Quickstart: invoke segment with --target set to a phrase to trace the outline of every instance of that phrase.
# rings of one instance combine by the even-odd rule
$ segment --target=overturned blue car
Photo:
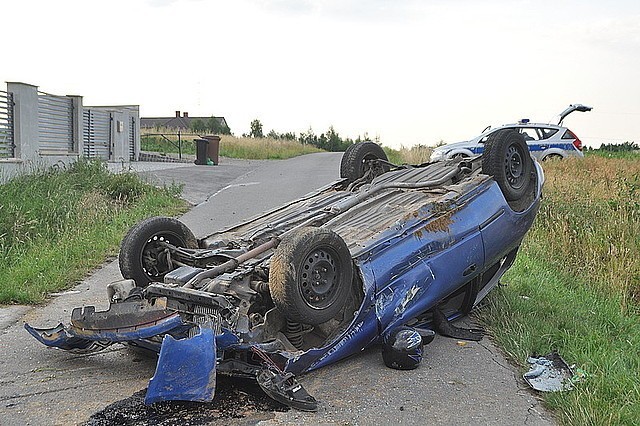
[[[533,223],[540,202],[544,177],[541,166],[531,157],[522,135],[511,130],[492,134],[482,156],[416,165],[392,165],[379,145],[368,141],[350,146],[341,159],[340,180],[260,216],[199,240],[178,220],[162,217],[150,218],[133,227],[122,241],[119,263],[124,279],[108,286],[109,310],[99,312],[92,306],[73,309],[70,324],[47,329],[24,327],[43,344],[78,353],[94,352],[118,342],[159,352],[158,365],[147,390],[146,403],[168,400],[210,401],[214,396],[216,374],[255,378],[267,395],[301,410],[315,410],[316,402],[293,376],[331,364],[378,342],[392,340],[394,348],[419,363],[421,343],[405,330],[414,330],[427,342],[435,330],[461,338],[476,338],[476,330],[458,330],[450,322],[466,314],[489,293],[512,264],[524,236]],[[416,365],[391,359],[388,365],[409,369]]]

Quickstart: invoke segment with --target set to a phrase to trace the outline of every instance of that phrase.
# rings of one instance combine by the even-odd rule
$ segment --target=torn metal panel
[[[189,338],[177,339],[168,334],[164,336],[155,373],[149,384],[145,400],[146,404],[173,400],[206,402],[212,400],[215,394],[216,378],[216,340],[212,328],[206,326],[198,327],[199,331],[195,336]]]

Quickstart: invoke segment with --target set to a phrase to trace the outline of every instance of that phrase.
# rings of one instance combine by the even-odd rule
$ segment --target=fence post
[[[13,108],[14,130],[15,157],[25,162],[35,163],[38,157],[39,145],[38,120],[38,87],[33,85],[17,82],[7,82],[7,91],[13,93],[14,109]]]
[[[78,158],[84,156],[84,144],[83,111],[83,97],[75,95],[66,95],[72,99],[73,107],[73,114],[72,118],[73,122],[72,124],[73,128],[73,141],[74,153],[78,154]]]
[[[138,161],[139,156],[141,147],[140,128],[140,121],[139,106],[133,106],[131,112],[132,116],[134,120],[134,157],[133,161]]]
[[[129,154],[128,149],[129,145],[128,141],[127,132],[125,132],[125,114],[121,111],[111,110],[112,118],[112,146],[111,144],[112,152],[111,161],[123,163],[129,163]]]

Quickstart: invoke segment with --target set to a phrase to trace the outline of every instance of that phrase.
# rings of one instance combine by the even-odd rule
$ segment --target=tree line
[[[604,143],[597,149],[587,147],[587,150],[592,150],[596,151],[597,150],[611,152],[623,152],[640,150],[640,146],[636,143],[627,141],[621,144],[611,143]]]
[[[278,140],[288,140],[297,141],[303,144],[308,144],[327,151],[343,151],[352,144],[369,140],[366,132],[363,137],[359,136],[355,139],[342,137],[331,125],[327,131],[316,135],[311,126],[306,132],[302,132],[298,135],[294,132],[286,132],[280,133],[272,129],[265,135],[263,131],[263,126],[259,119],[254,119],[250,124],[250,132],[242,135],[243,137],[258,138],[270,138]]]
[[[231,131],[228,125],[221,120],[217,118],[212,116],[205,121],[199,118],[192,120],[190,124],[191,130],[195,133],[209,133],[221,135],[232,135]]]

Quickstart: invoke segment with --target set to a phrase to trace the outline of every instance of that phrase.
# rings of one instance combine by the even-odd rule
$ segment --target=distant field
[[[321,151],[312,145],[302,144],[297,141],[268,138],[249,138],[221,135],[220,155],[225,157],[251,159],[283,159]],[[419,164],[429,161],[433,148],[421,145],[415,147],[395,149],[383,146],[390,162],[397,164]],[[178,136],[168,131],[164,131],[165,137],[159,136],[145,136],[141,138],[141,147],[143,151],[165,153],[178,153]],[[195,135],[181,135],[181,154],[194,155],[196,151],[194,141]]]
[[[311,145],[302,144],[296,141],[284,140],[278,140],[271,138],[245,138],[226,135],[221,135],[220,156],[232,158],[255,159],[286,159],[301,155],[317,152],[321,152],[321,150]],[[141,138],[141,149],[144,151],[166,153],[178,153],[177,140],[177,136],[167,133],[166,136],[169,141],[160,136],[148,136]],[[181,138],[181,153],[192,155],[196,153],[195,145],[193,140],[196,136],[186,136]]]
[[[543,395],[547,404],[556,412],[562,424],[589,425],[623,425],[640,424],[640,160],[631,158],[607,158],[597,155],[589,155],[583,160],[574,159],[544,163],[546,178],[543,202],[534,226],[527,236],[514,266],[502,281],[506,286],[493,293],[486,308],[478,311],[499,345],[517,365],[524,366],[528,355],[547,353],[556,350],[570,363],[584,370],[588,377],[572,391]]]

